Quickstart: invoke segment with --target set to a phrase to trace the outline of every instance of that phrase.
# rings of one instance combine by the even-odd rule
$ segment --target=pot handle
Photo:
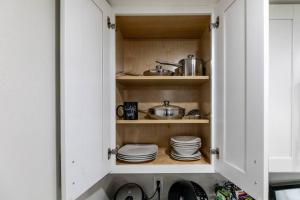
[[[148,112],[144,110],[140,110],[139,108],[138,112],[145,114],[148,114]]]
[[[182,65],[178,63],[174,63],[166,61],[156,61],[156,63],[163,65],[169,65],[178,67],[182,67]]]
[[[163,102],[164,106],[169,106],[170,104],[171,103],[167,100],[166,100],[164,101]]]

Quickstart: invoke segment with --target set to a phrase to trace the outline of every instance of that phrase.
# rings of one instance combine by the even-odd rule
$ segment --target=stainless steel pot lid
[[[149,109],[150,110],[161,111],[159,110],[164,111],[168,110],[171,111],[186,110],[183,108],[178,106],[172,105],[170,105],[170,102],[166,100],[167,101],[163,101],[163,105],[155,106]]]
[[[193,55],[187,55],[187,57],[180,60],[179,63],[181,63],[181,62],[186,60],[187,61],[197,60],[201,61],[202,60],[197,58]]]
[[[172,71],[165,69],[161,68],[163,67],[159,65],[154,69],[152,69],[145,71],[144,71],[143,75],[146,76],[172,76],[174,73]]]

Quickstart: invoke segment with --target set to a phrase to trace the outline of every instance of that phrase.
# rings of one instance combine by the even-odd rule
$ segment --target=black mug
[[[138,120],[138,103],[136,102],[124,102],[123,105],[119,105],[116,110],[116,113],[119,118],[123,118],[125,120]],[[119,109],[121,108],[123,109],[123,113],[121,116],[119,113]]]

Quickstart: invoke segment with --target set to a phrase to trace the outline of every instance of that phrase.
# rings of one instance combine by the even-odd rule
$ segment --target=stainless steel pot
[[[167,61],[157,61],[155,62],[161,65],[159,66],[163,66],[161,67],[170,71],[172,71],[174,76],[182,76],[184,72],[184,70],[182,64],[169,62]]]
[[[205,75],[205,69],[203,63],[204,62],[200,59],[195,58],[195,56],[193,55],[188,55],[187,58],[185,58],[179,61],[179,63],[182,67],[183,65],[183,76],[198,76]]]
[[[185,113],[185,109],[181,107],[173,105],[170,105],[169,101],[165,101],[164,100],[163,105],[156,106],[149,109],[148,112],[142,111],[140,112],[143,112],[147,114],[147,116],[153,119],[181,119],[184,117]]]
[[[162,65],[174,66],[172,67],[174,68],[170,71],[174,71],[174,75],[189,76],[198,76],[205,75],[205,69],[203,60],[195,58],[195,56],[193,55],[188,55],[187,58],[182,59],[178,62],[180,63],[175,63],[164,61],[155,61],[158,63]]]

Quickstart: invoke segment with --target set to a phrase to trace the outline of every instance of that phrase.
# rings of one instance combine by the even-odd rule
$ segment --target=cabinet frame
[[[268,88],[265,82],[268,66],[267,58],[268,52],[267,44],[268,36],[268,10],[269,0],[223,0],[216,6],[210,6],[178,7],[174,6],[166,7],[154,6],[148,7],[144,6],[110,7],[105,0],[62,0],[61,15],[62,49],[61,53],[62,63],[61,76],[62,88],[61,93],[62,109],[62,141],[61,145],[62,159],[62,195],[64,200],[73,200],[82,194],[109,173],[213,173],[218,172],[245,190],[258,200],[267,198],[268,176],[267,150],[265,145],[267,128],[266,123],[267,119],[266,98],[265,92]],[[116,87],[115,73],[116,67],[116,44],[113,26],[107,26],[107,16],[113,24],[116,15],[201,15],[199,14],[211,15],[212,23],[216,19],[216,15],[220,16],[220,29],[212,32],[211,44],[211,68],[212,74],[211,81],[211,147],[220,147],[220,159],[211,158],[211,164],[207,165],[116,165],[115,155],[108,161],[108,148],[116,148],[116,120],[115,115],[116,95],[115,91]],[[226,42],[228,52],[233,53],[231,46],[240,45],[245,42],[248,46],[241,50],[247,52],[248,75],[246,79],[252,81],[251,87],[247,87],[249,94],[247,108],[250,112],[246,121],[249,131],[230,131],[235,134],[243,134],[247,139],[243,140],[243,145],[237,146],[230,142],[236,149],[226,152],[227,143],[223,140],[225,135],[227,140],[236,141],[234,135],[229,135],[224,132],[224,127],[227,123],[224,114],[224,84],[225,74],[223,69],[226,56],[224,47]],[[238,37],[235,31],[236,23],[248,33],[247,37],[237,43],[234,37],[224,38],[225,30],[224,15],[231,15],[231,19],[227,21],[230,33]],[[83,110],[85,116],[93,118],[95,113],[99,114],[99,110],[94,110],[101,106],[105,110],[100,109],[101,115],[106,115],[100,123],[104,124],[101,129],[90,131],[91,127],[98,126],[99,121],[82,119],[81,105],[90,102]],[[98,44],[90,40],[99,41],[99,37],[103,43],[101,54],[105,61],[99,63],[81,65],[81,61],[98,59],[100,53],[96,55],[93,45]],[[99,94],[99,89],[89,95],[89,99],[84,99],[81,93],[100,86],[100,91],[107,97],[104,104],[94,99],[92,95]],[[81,72],[90,67],[101,67],[108,76],[98,77],[91,70],[83,76]],[[227,155],[233,155],[237,151],[246,151],[245,156],[233,156],[233,160],[225,159]],[[231,63],[238,69],[245,66],[237,62],[231,57]],[[84,37],[84,34],[77,34],[86,29],[92,37]],[[239,164],[234,164],[236,160],[246,166],[243,170],[239,170]],[[237,101],[235,109],[243,109],[241,101]],[[79,58],[78,62],[65,63],[65,59],[72,61]],[[82,49],[80,45],[86,45],[84,53],[79,53]],[[95,18],[95,9],[101,10]],[[85,17],[89,18],[84,24],[81,20]],[[246,20],[241,22],[240,16],[245,16]],[[66,125],[74,129],[65,130]],[[89,82],[91,76],[95,82]],[[88,27],[84,28],[86,24],[93,24]],[[231,95],[240,95],[235,93],[231,91]],[[70,98],[69,92],[72,92],[72,98]],[[255,28],[256,34],[251,33]],[[228,118],[234,115],[233,111]],[[65,96],[69,97],[67,102]],[[233,11],[229,7],[234,7]],[[256,15],[251,14],[256,11]],[[101,22],[97,21],[101,17]],[[69,44],[68,48],[63,48]],[[73,44],[76,48],[71,48]],[[94,29],[89,27],[98,27]],[[234,126],[235,123],[229,125]]]
[[[121,165],[117,165],[115,154],[111,159],[112,171],[110,172],[114,174],[131,173],[151,173],[215,173],[215,159],[218,157],[215,155],[211,155],[211,164],[189,164],[151,165],[136,164]],[[173,15],[171,16],[182,15],[211,15],[211,23],[213,23],[215,19],[213,6],[194,7],[178,8],[156,8],[142,7],[138,7],[132,7],[128,8],[120,7],[113,8],[112,21],[115,22],[116,20],[116,16],[166,16]],[[214,81],[215,81],[214,75],[215,67],[214,65],[215,61],[214,50],[215,52],[215,43],[213,35],[215,30],[212,30],[211,35],[211,74],[209,78],[211,82],[211,117],[210,121],[211,131],[211,147],[212,149],[216,148],[215,143],[214,121],[214,109],[215,105],[214,98],[215,91],[214,89],[215,85]],[[112,59],[113,67],[115,72],[116,66],[116,41],[115,34],[113,34],[112,44],[113,48],[114,55]],[[113,129],[115,134],[112,134],[111,141],[112,147],[115,148],[117,147],[116,140],[116,125]],[[116,88],[115,81],[114,79],[114,93]],[[114,124],[117,124],[117,120],[115,118]],[[114,97],[114,105],[116,101]]]

